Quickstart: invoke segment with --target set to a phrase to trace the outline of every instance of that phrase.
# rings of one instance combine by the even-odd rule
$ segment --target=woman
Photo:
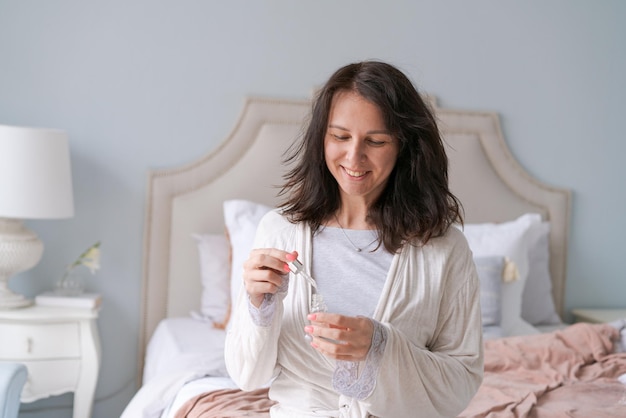
[[[265,216],[258,228],[255,248],[244,265],[245,297],[240,297],[226,340],[226,363],[232,378],[244,391],[270,384],[269,397],[277,402],[271,409],[271,417],[453,417],[462,411],[476,391],[482,379],[482,340],[478,279],[467,242],[453,223],[462,222],[459,202],[448,189],[447,159],[435,118],[408,78],[396,68],[383,62],[369,61],[348,65],[335,72],[320,91],[313,105],[311,120],[302,139],[287,159],[296,165],[287,175],[281,194],[286,199],[279,209]],[[315,288],[300,275],[288,274],[296,257],[315,280]],[[327,312],[311,312],[312,293],[322,294]]]

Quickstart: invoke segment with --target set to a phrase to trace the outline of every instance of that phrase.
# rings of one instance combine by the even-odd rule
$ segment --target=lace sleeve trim
[[[265,294],[264,300],[258,308],[254,306],[248,297],[248,310],[255,325],[262,327],[269,327],[271,324],[276,310],[276,295],[280,295],[284,295],[287,293],[289,281],[287,276],[285,276],[281,285],[278,289],[277,294],[275,295],[271,294]]]
[[[346,396],[361,400],[366,398],[371,395],[376,385],[376,378],[379,370],[387,340],[387,330],[382,324],[374,320],[370,319],[374,326],[374,330],[371,347],[364,362],[337,361],[332,381],[333,387],[336,391]],[[362,365],[362,371],[359,376],[359,366]]]

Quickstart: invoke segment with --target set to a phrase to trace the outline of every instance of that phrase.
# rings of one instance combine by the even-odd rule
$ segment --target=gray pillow
[[[506,259],[502,256],[476,256],[474,260],[479,278],[480,282],[480,299],[482,315],[482,325],[487,326],[500,325],[502,312],[501,300],[502,298],[502,277]]]

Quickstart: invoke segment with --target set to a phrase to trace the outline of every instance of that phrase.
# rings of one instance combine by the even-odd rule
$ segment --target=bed
[[[626,354],[619,354],[620,324],[592,326],[583,324],[571,326],[563,322],[571,196],[568,190],[544,184],[527,173],[510,152],[503,137],[497,113],[440,108],[430,96],[445,141],[450,162],[450,187],[463,203],[466,224],[463,228],[473,251],[481,280],[486,367],[485,382],[463,416],[586,416],[590,415],[553,415],[552,407],[559,411],[579,408],[572,391],[555,393],[563,387],[582,389],[590,386],[572,384],[587,366],[597,367],[580,378],[602,393],[597,399],[604,414],[590,416],[626,416],[626,387],[618,378],[626,373]],[[139,341],[139,389],[121,417],[175,417],[191,401],[207,393],[237,389],[226,373],[222,356],[231,300],[241,285],[231,278],[247,255],[258,219],[277,203],[277,187],[286,168],[280,164],[284,151],[301,134],[310,109],[310,101],[253,97],[246,99],[238,121],[229,136],[212,152],[185,166],[149,171],[144,236],[142,320]],[[553,375],[554,368],[546,370],[551,347],[562,346],[565,351],[572,349],[571,341],[588,350],[569,353],[586,364],[566,363],[568,369],[576,369],[560,381],[540,382],[533,380],[539,375]],[[521,363],[535,347],[548,347],[547,351],[536,353],[535,363]],[[510,359],[516,359],[517,368],[507,369]],[[525,370],[538,369],[537,373],[520,373],[520,366]]]

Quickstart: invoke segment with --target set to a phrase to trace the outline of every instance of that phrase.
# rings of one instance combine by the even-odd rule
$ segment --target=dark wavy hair
[[[399,153],[396,164],[382,193],[368,209],[368,221],[376,226],[379,232],[379,244],[383,244],[388,251],[395,253],[404,243],[425,244],[430,238],[442,235],[452,223],[463,221],[461,203],[448,189],[448,160],[434,114],[410,80],[398,69],[390,64],[378,61],[366,61],[347,65],[337,70],[317,94],[313,103],[309,122],[301,138],[285,153],[284,162],[292,167],[284,176],[285,181],[278,195],[287,199],[279,205],[290,222],[308,222],[314,232],[341,206],[338,184],[328,169],[324,158],[324,143],[333,96],[341,91],[353,91],[377,106],[381,112],[387,128],[399,142]]]

